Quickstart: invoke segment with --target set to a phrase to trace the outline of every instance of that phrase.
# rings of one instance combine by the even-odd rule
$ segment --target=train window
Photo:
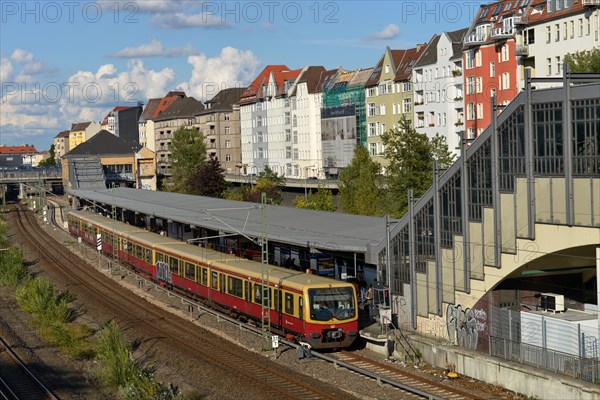
[[[218,273],[215,271],[214,270],[211,274],[211,288],[214,289],[218,289]]]
[[[220,291],[222,294],[225,290],[225,274],[221,274],[223,273],[219,274],[220,278]]]
[[[274,292],[274,298],[273,305],[274,303],[274,308],[276,311],[280,311],[281,309],[281,290],[279,289],[274,289],[273,294]]]
[[[157,251],[156,256],[156,262],[162,262],[164,261],[166,257],[161,253],[158,253]]]
[[[171,257],[169,259],[169,269],[172,274],[180,275],[179,270],[179,261],[177,258]]]
[[[262,305],[263,303],[263,297],[266,297],[266,303],[265,305],[270,308],[271,306],[271,288],[258,284],[254,284],[254,302]]]
[[[195,265],[187,262],[185,264],[185,278],[195,281]]]
[[[299,317],[302,321],[303,319],[303,297],[301,296],[299,296],[298,305],[299,303]]]
[[[143,249],[141,246],[137,245],[135,245],[135,257],[139,260],[143,260]]]
[[[131,242],[127,242],[127,250],[126,250],[129,255],[133,255],[133,244]]]
[[[248,302],[252,301],[251,300],[251,282],[247,281],[244,281],[245,296],[245,300]]]
[[[152,264],[152,251],[149,249],[144,249],[145,251],[145,259],[146,263],[151,264]]]
[[[285,293],[285,313],[290,315],[294,315],[294,299],[293,294],[289,293]]]
[[[202,268],[201,284],[204,286],[208,286],[208,271],[206,268]]]
[[[229,276],[228,279],[228,286],[227,290],[228,294],[238,297],[242,298],[243,296],[243,283],[241,279]]]

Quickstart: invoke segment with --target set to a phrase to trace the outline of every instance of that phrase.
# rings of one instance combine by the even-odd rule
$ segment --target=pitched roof
[[[151,119],[157,108],[160,103],[161,98],[156,98],[152,99],[149,99],[140,117],[140,121],[146,121],[147,119]]]
[[[165,121],[163,120],[191,117],[204,110],[204,105],[193,97],[187,97],[183,98],[176,98],[172,103],[166,110],[161,113],[159,117],[155,118],[155,121]]]
[[[424,44],[417,44],[416,48],[407,49],[401,61],[397,66],[397,70],[395,80],[396,81],[408,80],[412,75],[412,70],[419,59],[426,49],[427,49],[428,45]],[[430,43],[435,39],[436,35],[434,35],[430,41]]]
[[[303,71],[297,80],[296,85],[303,83],[306,83],[308,92],[310,94],[316,93],[318,90],[321,84],[323,74],[327,72],[323,66],[307,66]]]
[[[364,86],[373,86],[378,85],[381,76],[381,72],[383,67],[383,62],[385,58],[385,52],[381,57],[374,69],[372,74]],[[392,50],[388,47],[386,47],[386,52],[389,51],[392,65],[392,71],[397,72],[397,67],[400,63],[406,52],[406,50]]]
[[[159,103],[154,113],[151,118],[146,118],[154,120],[159,116],[167,109],[171,106],[174,101],[180,98],[185,98],[187,97],[184,92],[176,91],[169,91],[167,95],[160,99]]]
[[[66,130],[68,131],[63,131],[58,133],[55,137],[56,138],[68,138],[69,136],[70,131]]]
[[[504,31],[504,19],[512,16],[522,17],[529,9],[531,0],[500,0],[487,4],[481,5],[476,17],[473,21],[467,33],[467,37],[472,37],[476,32],[477,25],[489,25],[489,28],[484,31],[479,31],[480,36],[475,35],[476,39],[464,43],[464,47],[471,45],[479,46],[480,45],[494,42],[497,38],[501,40],[511,39],[512,31]],[[498,29],[499,36],[493,37],[492,33]]]
[[[22,145],[24,146],[0,146],[0,154],[21,154],[38,153],[34,146]]]
[[[262,98],[263,94],[262,88],[269,83],[270,76],[273,74],[275,79],[275,83],[277,86],[277,91],[282,86],[285,79],[292,79],[293,74],[286,65],[268,65],[263,70],[246,89],[242,94],[240,99],[240,103],[247,103],[256,101],[261,98]],[[296,70],[296,75],[294,78],[299,74],[301,70]]]
[[[133,154],[143,147],[138,143],[126,141],[105,130],[102,130],[88,140],[80,144],[63,156],[64,157],[86,155],[120,155]]]
[[[205,103],[205,109],[195,114],[197,115],[214,113],[215,112],[223,112],[232,111],[234,104],[239,104],[242,93],[247,89],[238,87],[236,88],[232,88],[224,89],[220,91],[210,100]]]
[[[324,71],[320,78],[320,80],[316,88],[316,92],[321,92],[326,89],[329,89],[331,85],[335,82],[338,75],[345,71],[340,67],[335,69]]]
[[[523,19],[526,24],[531,25],[563,17],[569,15],[576,14],[592,10],[595,5],[585,6],[583,5],[583,1],[571,2],[570,6],[565,9],[564,4],[558,11],[555,6],[549,10],[547,1],[537,0],[528,5],[528,7],[523,10]],[[596,8],[598,5],[596,2]]]
[[[78,123],[73,123],[70,131],[72,132],[83,131],[87,129],[87,127],[93,122],[82,122]]]
[[[433,64],[437,62],[437,45],[441,36],[436,34],[433,38],[427,45],[421,56],[418,60],[414,65],[416,67],[424,65],[428,65]]]
[[[446,32],[446,34],[449,38],[452,43],[453,54],[450,59],[462,58],[462,44],[464,37],[470,28],[464,28],[454,31],[450,32]]]
[[[108,122],[108,118],[114,115],[115,112],[121,111],[126,109],[133,108],[130,106],[116,106],[113,110],[109,111],[110,112],[106,115],[101,124],[105,126]]]

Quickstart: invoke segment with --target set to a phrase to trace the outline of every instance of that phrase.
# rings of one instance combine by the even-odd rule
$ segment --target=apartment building
[[[453,32],[445,32],[434,37],[413,68],[414,98],[414,125],[418,132],[427,134],[430,139],[438,134],[445,137],[450,151],[459,156],[464,130],[464,105],[462,51],[462,42],[468,28],[464,28]]]
[[[55,160],[60,160],[61,157],[69,151],[69,131],[63,131],[59,133],[54,137],[54,154]]]
[[[240,121],[240,109],[239,104],[241,96],[246,88],[231,88],[221,90],[210,100],[204,103],[205,109],[195,115],[195,122],[194,126],[198,127],[203,133],[207,146],[207,156],[217,158],[225,172],[229,174],[240,174],[242,163],[241,136]]]
[[[72,150],[80,144],[83,143],[91,138],[101,130],[101,125],[96,122],[82,122],[73,124],[69,133],[69,149]]]

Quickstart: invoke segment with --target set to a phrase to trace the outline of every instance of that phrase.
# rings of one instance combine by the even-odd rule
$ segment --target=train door
[[[245,280],[244,283],[244,294],[245,304],[243,312],[247,313],[248,315],[250,312],[250,307],[249,307],[252,301],[252,296],[251,283],[249,280]]]
[[[169,265],[165,262],[161,261],[157,261],[156,264],[156,278],[160,281],[164,281],[170,283],[172,283],[172,275],[169,269]]]
[[[282,326],[282,301],[281,297],[282,293],[280,289],[276,288],[274,288],[273,293],[273,308],[275,311],[275,319],[271,322],[274,324],[280,326]]]

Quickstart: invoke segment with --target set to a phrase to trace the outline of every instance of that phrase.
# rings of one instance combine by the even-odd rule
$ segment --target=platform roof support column
[[[411,317],[413,329],[417,330],[417,308],[416,273],[415,241],[414,217],[413,190],[409,188],[408,193],[409,223],[409,262],[410,276],[411,298]]]
[[[565,183],[566,205],[566,224],[569,226],[573,226],[574,222],[574,206],[573,183],[573,171],[572,166],[573,148],[571,118],[571,112],[570,73],[568,63],[564,63],[563,72],[563,89],[564,93],[563,106],[563,138]]]
[[[468,183],[469,185],[467,158],[467,140],[464,136],[462,144],[461,157],[462,161],[461,168],[461,192],[462,214],[462,226],[463,244],[462,253],[464,269],[464,281],[463,286],[466,293],[470,293],[470,265],[469,236],[468,211]],[[455,262],[460,261],[455,258]],[[455,284],[455,290],[458,289]]]
[[[433,162],[433,182],[434,194],[433,198],[434,216],[433,226],[434,232],[434,244],[436,272],[436,302],[437,314],[441,316],[442,312],[443,284],[441,258],[441,242],[440,238],[441,232],[440,225],[441,221],[440,202],[440,198],[438,178],[439,173],[438,166],[438,162]]]
[[[597,268],[596,275],[597,297],[597,304],[600,308],[600,246],[599,245],[596,249],[596,270]],[[599,309],[597,313],[598,323],[598,332],[600,336],[600,309]]]
[[[535,170],[533,152],[533,124],[531,100],[531,73],[530,69],[525,69],[525,94],[524,117],[525,152],[526,163],[527,191],[528,213],[527,239],[534,240],[535,238],[535,187],[534,174]]]
[[[500,192],[500,154],[497,111],[499,107],[498,108],[495,95],[491,100],[492,118],[492,131],[491,152],[492,194],[494,233],[494,266],[500,267],[501,249],[502,244],[501,239],[501,221]],[[484,261],[486,250],[484,245]]]

